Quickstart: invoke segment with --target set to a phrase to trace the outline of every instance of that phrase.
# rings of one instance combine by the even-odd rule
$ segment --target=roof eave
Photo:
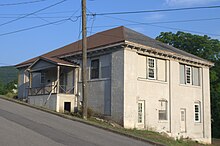
[[[184,60],[187,61],[192,62],[206,66],[211,67],[215,66],[214,65],[214,63],[209,61],[200,60],[195,58],[188,57],[180,54],[174,53],[167,51],[162,50],[155,48],[154,48],[147,46],[135,43],[129,41],[125,41],[125,44],[128,46],[132,46],[132,48],[139,48],[139,51],[141,48],[141,51],[146,52],[156,53],[163,54],[171,58],[173,58],[184,61]]]

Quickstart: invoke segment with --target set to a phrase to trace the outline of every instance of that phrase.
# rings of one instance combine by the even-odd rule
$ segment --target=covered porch
[[[28,90],[28,102],[35,105],[40,106],[46,107],[50,109],[54,110],[58,112],[62,112],[67,111],[72,112],[75,110],[73,109],[77,107],[77,93],[78,71],[78,66],[69,62],[55,58],[47,58],[42,57],[37,60],[28,68],[29,76],[29,86],[27,90]]]

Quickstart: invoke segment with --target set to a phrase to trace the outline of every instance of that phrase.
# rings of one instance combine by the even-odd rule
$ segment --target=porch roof
[[[28,67],[29,70],[33,70],[31,69],[34,68],[36,66],[37,69],[34,69],[35,70],[42,70],[47,68],[54,67],[59,65],[60,66],[75,67],[76,67],[78,66],[70,62],[68,62],[64,60],[58,59],[60,58],[56,58],[44,57],[42,56],[40,57],[33,63]],[[41,62],[39,61],[43,61],[47,63],[46,65],[44,64],[38,64],[39,63]],[[37,67],[37,63],[38,65]]]

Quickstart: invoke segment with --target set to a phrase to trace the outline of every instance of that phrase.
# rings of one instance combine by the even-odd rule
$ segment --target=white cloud
[[[201,5],[211,3],[216,1],[220,1],[218,0],[166,0],[166,4],[167,4],[171,6],[183,6],[188,5],[186,6],[197,5]]]

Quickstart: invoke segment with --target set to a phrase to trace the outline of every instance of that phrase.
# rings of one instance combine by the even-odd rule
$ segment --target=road
[[[65,146],[63,145],[72,146],[146,146],[151,145],[144,142],[140,141],[107,131],[91,126],[78,122],[69,120],[58,116],[41,111],[25,106],[8,101],[0,99],[0,145],[3,146]]]

